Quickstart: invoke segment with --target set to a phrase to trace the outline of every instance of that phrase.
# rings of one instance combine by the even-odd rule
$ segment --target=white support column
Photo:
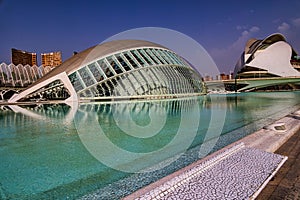
[[[16,102],[30,94],[47,85],[56,80],[61,80],[70,93],[70,97],[64,101],[78,101],[77,93],[76,92],[67,75],[66,72],[63,72],[59,74],[50,78],[23,91],[19,94],[16,94],[11,97],[8,101],[9,103],[13,103]]]

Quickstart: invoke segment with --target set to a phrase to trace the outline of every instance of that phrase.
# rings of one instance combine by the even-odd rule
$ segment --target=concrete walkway
[[[266,180],[255,193],[255,194],[247,196],[246,199],[253,199],[257,197],[257,199],[299,199],[300,189],[300,158],[299,154],[300,150],[300,138],[299,134],[300,126],[300,111],[297,111],[250,135],[200,160],[166,177],[139,190],[124,198],[125,199],[142,199],[149,195],[149,199],[157,199],[168,195],[170,191],[165,189],[164,185],[170,186],[166,183],[175,183],[171,180],[176,180],[176,178],[180,178],[186,174],[188,178],[186,179],[193,179],[187,172],[197,168],[197,165],[210,160],[214,160],[221,152],[227,151],[242,142],[247,148],[254,149],[264,152],[275,153],[289,157],[288,162],[289,164],[284,165],[289,167],[282,170],[286,173],[285,178],[275,178],[271,175],[269,178],[273,177],[274,180],[273,190],[271,185],[271,189],[264,189],[266,185],[270,186],[269,179]],[[194,198],[190,198],[195,192],[191,189],[188,193],[187,199],[196,199]],[[190,182],[187,181],[183,184],[187,187],[191,186]],[[298,146],[293,148],[290,142]],[[212,199],[220,199],[212,196],[208,196]],[[267,193],[260,193],[263,188]],[[162,194],[162,189],[165,190],[166,194]],[[265,163],[271,163],[268,159]],[[177,195],[176,195],[171,198],[176,199]],[[238,196],[233,199],[240,199]],[[230,171],[223,170],[225,173]],[[272,172],[276,173],[278,169]],[[221,184],[225,184],[229,182],[224,182]],[[275,188],[279,189],[279,191],[275,190],[274,189]],[[157,195],[156,191],[158,191],[159,195]],[[294,139],[295,138],[298,134],[298,138]],[[237,173],[241,175],[244,173]],[[172,188],[171,191],[175,191]],[[235,189],[231,190],[235,192]],[[180,192],[176,193],[180,195]],[[279,193],[285,193],[280,195]],[[293,138],[292,136],[296,134]],[[246,166],[242,165],[246,168]]]
[[[284,199],[289,200],[300,199],[300,130],[292,136],[289,140],[276,151],[276,153],[281,155],[288,156],[288,159],[278,172],[274,177],[267,185],[257,198],[259,200],[277,199],[284,200]]]

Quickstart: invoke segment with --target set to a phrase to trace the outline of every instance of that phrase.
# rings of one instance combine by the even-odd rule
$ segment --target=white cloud
[[[247,29],[247,26],[243,25],[237,25],[236,28],[238,30],[243,30]]]
[[[216,48],[211,50],[210,53],[220,70],[222,72],[228,73],[230,69],[232,72],[233,70],[235,65],[241,54],[244,50],[246,43],[250,38],[255,37],[255,34],[260,31],[260,28],[256,26],[252,26],[252,27],[246,30],[243,30],[241,26],[237,26],[237,30],[240,27],[242,31],[240,36],[237,39],[237,40],[227,47],[222,49],[218,49]]]
[[[236,27],[237,30],[242,30],[243,28],[243,27],[239,25],[237,26]]]
[[[246,31],[246,30],[242,32],[242,36],[245,36],[249,34],[249,31]]]
[[[252,26],[254,27],[250,28],[249,32],[250,30],[250,32],[255,33],[259,31],[260,29],[260,28],[256,26]]]
[[[300,18],[299,18],[292,20],[293,25],[297,27],[300,27]]]
[[[260,27],[254,26],[249,29],[248,30],[248,26],[243,25],[242,27],[242,25],[238,25],[237,27],[236,25],[236,29],[240,31],[240,30],[244,30],[245,31],[241,33],[243,34],[247,34],[247,32],[256,32],[260,30],[259,28]]]
[[[281,21],[280,19],[276,20],[274,20],[274,23],[277,24],[277,31],[284,35],[287,40],[296,51],[299,52],[298,50],[300,49],[300,37],[299,39],[300,31],[300,17],[292,19],[285,19],[285,21]]]
[[[286,32],[290,29],[290,25],[288,23],[284,22],[282,24],[278,26],[277,30],[282,33],[285,33]]]

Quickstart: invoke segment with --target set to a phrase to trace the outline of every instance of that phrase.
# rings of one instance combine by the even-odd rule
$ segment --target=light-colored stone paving
[[[246,147],[241,143],[198,165],[176,177],[146,193],[135,199],[250,199],[260,188],[274,173],[282,165],[286,159],[286,157],[252,148]]]
[[[252,134],[247,136],[236,142],[194,163],[139,190],[124,198],[124,200],[141,199],[255,199],[257,196],[284,163],[287,157],[278,155],[273,153],[293,135],[300,129],[300,110],[299,110],[279,120]],[[284,126],[284,130],[275,130],[274,127],[279,125]]]

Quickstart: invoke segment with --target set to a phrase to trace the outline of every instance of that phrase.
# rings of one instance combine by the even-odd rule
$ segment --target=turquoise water
[[[168,100],[144,102],[100,103],[73,105],[58,104],[54,105],[2,106],[0,113],[0,194],[1,199],[40,199],[44,198],[65,199],[76,199],[90,193],[97,195],[100,199],[119,198],[172,172],[181,168],[207,154],[231,143],[300,108],[300,92],[275,92],[273,93],[248,93],[233,95],[215,95],[179,100]]]

